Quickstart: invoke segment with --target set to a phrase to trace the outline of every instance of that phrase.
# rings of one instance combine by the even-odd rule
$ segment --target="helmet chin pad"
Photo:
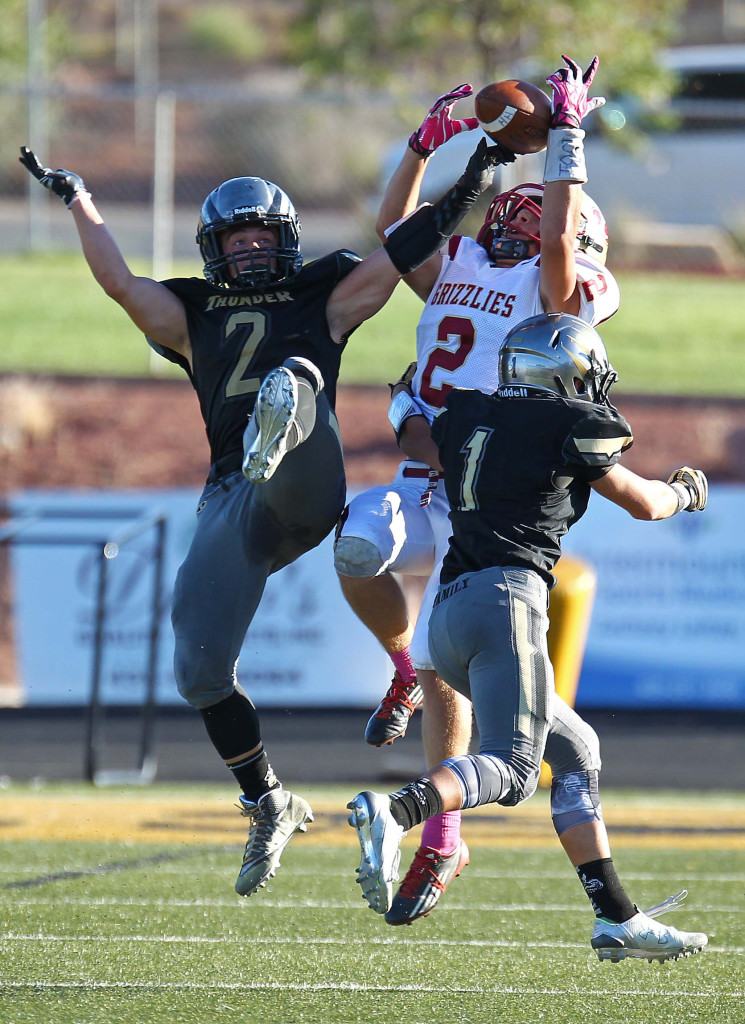
[[[490,253],[491,257],[496,260],[510,260],[521,261],[530,257],[530,247],[533,241],[527,237],[521,238],[509,237],[505,238],[501,237],[495,237],[492,243]]]

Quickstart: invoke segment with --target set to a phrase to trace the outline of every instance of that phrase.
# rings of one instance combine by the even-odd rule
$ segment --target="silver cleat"
[[[658,923],[655,919],[663,914],[680,908],[687,895],[687,891],[683,890],[644,912],[639,911],[627,921],[619,924],[597,919],[590,943],[601,961],[608,960],[613,964],[627,958],[646,959],[650,962],[662,962],[688,957],[701,951],[709,942],[705,933],[689,933]]]
[[[240,795],[240,805],[243,815],[252,818],[241,870],[235,885],[236,892],[243,896],[250,896],[275,875],[280,863],[280,857],[295,832],[307,832],[307,823],[314,821],[311,808],[304,799],[282,788],[276,788],[263,795],[256,804]]]
[[[398,870],[401,854],[399,844],[407,833],[395,820],[391,814],[389,797],[368,791],[357,794],[347,806],[352,811],[348,823],[356,829],[361,849],[361,861],[356,880],[362,889],[362,894],[371,909],[380,914],[384,914],[390,909],[393,898],[393,885],[398,879]]]
[[[296,377],[286,366],[279,366],[266,376],[259,390],[251,419],[244,433],[244,457],[242,467],[243,474],[249,482],[260,483],[270,479],[286,453],[290,433],[293,428],[297,430],[295,419],[298,403],[298,386]]]

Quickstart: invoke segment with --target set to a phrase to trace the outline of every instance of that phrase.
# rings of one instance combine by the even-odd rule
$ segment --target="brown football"
[[[485,86],[475,97],[475,113],[480,125],[491,138],[518,154],[536,153],[546,149],[552,111],[550,99],[541,89],[530,83],[517,80],[506,80]]]

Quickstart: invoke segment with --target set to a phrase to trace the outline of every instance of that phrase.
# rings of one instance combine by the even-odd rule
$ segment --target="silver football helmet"
[[[294,206],[285,192],[272,182],[256,177],[239,177],[224,182],[209,194],[202,205],[196,240],[204,261],[204,275],[210,283],[226,289],[248,290],[288,279],[298,272],[303,262],[299,249],[300,224]],[[223,253],[220,237],[221,232],[237,224],[249,224],[273,227],[279,232],[278,246],[254,252]]]
[[[565,313],[550,313],[527,319],[511,330],[502,343],[499,353],[500,385],[523,384],[549,391],[561,396],[599,404],[608,404],[608,392],[619,376],[610,364],[603,341],[593,327],[576,317]]]

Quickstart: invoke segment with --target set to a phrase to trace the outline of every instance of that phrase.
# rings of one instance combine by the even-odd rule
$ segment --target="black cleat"
[[[365,739],[368,744],[378,746],[391,743],[396,739],[405,735],[411,715],[423,702],[423,692],[416,680],[406,684],[397,670],[390,687],[382,701],[368,722],[365,732]]]

